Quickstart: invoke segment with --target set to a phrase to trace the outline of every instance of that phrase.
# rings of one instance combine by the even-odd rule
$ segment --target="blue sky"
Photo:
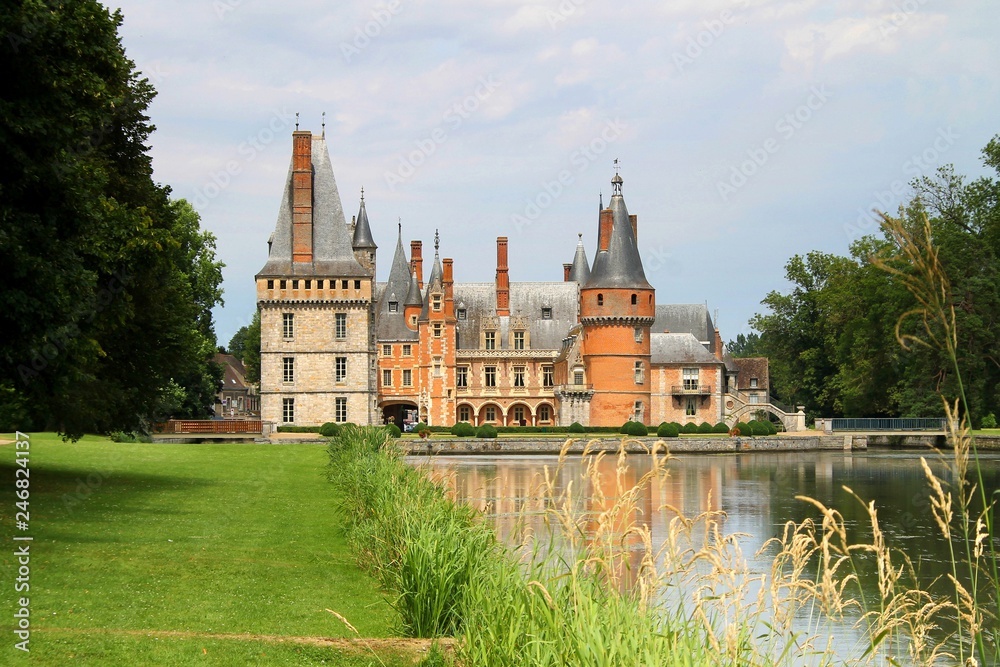
[[[1000,130],[1000,42],[993,37],[1000,9],[994,0],[955,2],[924,0],[600,2],[596,0],[530,0],[345,2],[237,0],[121,1],[125,50],[160,93],[149,110],[157,131],[152,138],[155,178],[195,204],[205,228],[215,233],[224,270],[225,307],[215,312],[222,345],[255,311],[254,275],[264,264],[288,165],[296,111],[302,128],[318,132],[326,111],[326,134],[345,211],[356,214],[362,186],[379,253],[379,280],[385,280],[400,219],[404,237],[432,244],[435,227],[440,229],[442,257],[454,257],[457,281],[493,281],[496,236],[509,236],[511,280],[560,280],[581,232],[592,260],[596,238],[599,191],[607,195],[618,158],[629,212],[638,214],[638,236],[645,269],[661,303],[708,303],[726,341],[746,330],[767,291],[786,288],[783,267],[789,256],[815,250],[845,254],[852,239],[875,230],[871,208],[893,210],[908,197],[907,181],[951,162],[962,174],[981,175],[980,149]]]

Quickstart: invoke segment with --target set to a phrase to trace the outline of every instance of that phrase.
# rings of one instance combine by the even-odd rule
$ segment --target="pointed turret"
[[[352,244],[355,256],[358,262],[367,269],[373,276],[375,271],[375,262],[377,246],[373,238],[366,210],[363,187],[361,193],[360,209],[355,221],[353,235]]]
[[[428,319],[428,309],[437,296],[443,302],[444,289],[443,282],[443,270],[439,254],[439,235],[437,231],[435,233],[435,253],[433,265],[431,273],[426,285],[425,295],[423,301],[420,319],[422,321]]]
[[[409,288],[404,304],[406,307],[415,306],[419,307],[422,306],[423,302],[420,291],[418,279],[416,271],[413,271],[411,278]]]
[[[407,325],[407,320],[405,316],[405,299],[410,287],[410,279],[409,266],[402,241],[400,224],[397,242],[389,275],[378,310],[377,333],[379,341],[394,341],[415,339],[416,334]]]
[[[579,234],[574,260],[569,273],[568,280],[575,281],[581,285],[585,285],[590,278],[591,272],[584,245],[582,239],[582,234]]]
[[[623,178],[617,173],[612,181],[613,193],[609,208],[602,212],[602,219],[607,217],[606,211],[610,211],[611,217],[610,231],[605,222],[600,234],[600,243],[589,278],[584,285],[589,288],[621,288],[652,289],[646,279],[637,245],[635,231],[622,195]]]

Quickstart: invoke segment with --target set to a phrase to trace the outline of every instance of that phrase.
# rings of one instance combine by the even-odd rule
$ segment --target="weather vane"
[[[325,119],[326,111],[322,112],[322,119],[321,123],[322,131],[322,137],[325,138]],[[363,194],[363,190],[362,188],[362,192]]]
[[[295,117],[296,115],[296,121],[295,128],[297,132],[299,129],[299,112],[296,112]]]
[[[616,173],[619,173],[621,165],[620,164],[620,160],[616,157],[613,162]]]

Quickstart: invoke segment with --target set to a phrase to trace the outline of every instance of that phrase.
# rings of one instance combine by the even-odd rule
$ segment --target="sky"
[[[985,174],[980,151],[1000,129],[1000,41],[994,37],[1000,6],[993,0],[677,1],[521,0],[406,0],[346,2],[238,0],[127,0],[118,4],[125,18],[120,34],[127,54],[159,92],[151,107],[154,178],[194,204],[224,263],[225,306],[215,309],[217,338],[223,346],[256,310],[254,276],[263,265],[280,204],[296,120],[302,130],[325,131],[345,213],[356,215],[362,187],[378,251],[378,280],[386,280],[400,222],[404,241],[422,239],[427,257],[439,228],[441,257],[454,257],[456,282],[493,282],[496,238],[508,236],[511,281],[559,281],[581,234],[592,262],[596,244],[599,196],[607,203],[617,159],[627,206],[638,218],[638,238],[646,275],[660,303],[707,303],[726,341],[750,330],[748,323],[769,291],[789,289],[783,273],[788,258],[814,250],[847,255],[851,241],[878,230],[872,209],[895,211],[910,195],[909,182],[949,164],[970,178]]]

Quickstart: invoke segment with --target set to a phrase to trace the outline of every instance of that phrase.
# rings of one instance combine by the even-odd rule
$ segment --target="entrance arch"
[[[384,401],[381,405],[382,424],[394,424],[402,430],[405,430],[405,426],[409,424],[414,424],[418,421],[417,412],[417,404],[412,401],[389,400],[391,401]]]

